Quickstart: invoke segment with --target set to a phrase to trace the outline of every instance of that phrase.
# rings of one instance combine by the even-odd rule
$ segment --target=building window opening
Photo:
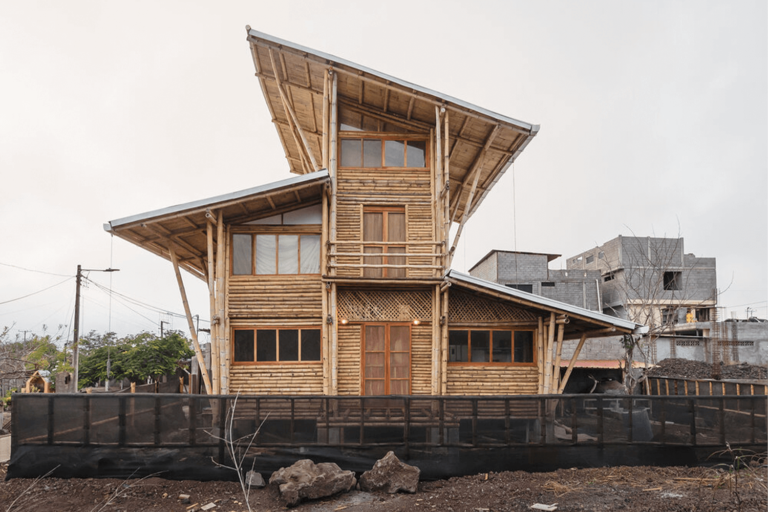
[[[533,285],[531,284],[507,284],[504,286],[522,291],[529,293],[533,293]]]
[[[664,290],[681,290],[681,272],[677,271],[665,271],[663,277],[663,282]]]
[[[269,328],[265,329],[234,329],[234,363],[299,362],[317,362],[321,360],[321,342],[320,329],[312,328]]]
[[[450,330],[449,335],[449,363],[476,363],[499,364],[534,363],[533,348],[533,331],[491,330]]]

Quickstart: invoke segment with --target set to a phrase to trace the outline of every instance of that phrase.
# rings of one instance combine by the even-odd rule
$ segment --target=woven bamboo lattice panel
[[[449,293],[449,318],[451,322],[534,322],[538,319],[533,313],[503,302],[495,301],[459,292]]]
[[[357,322],[396,321],[411,321],[415,319],[423,321],[431,321],[432,311],[432,299],[431,292],[427,290],[419,291],[385,291],[339,291],[338,296],[338,317]]]

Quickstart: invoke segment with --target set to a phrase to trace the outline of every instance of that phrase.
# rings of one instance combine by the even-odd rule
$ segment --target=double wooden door
[[[377,395],[408,395],[411,391],[411,347],[410,324],[366,324],[363,331],[362,384],[362,394],[368,396]]]

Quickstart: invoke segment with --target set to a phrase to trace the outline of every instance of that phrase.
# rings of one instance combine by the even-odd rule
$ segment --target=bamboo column
[[[451,224],[449,213],[450,199],[450,154],[449,131],[449,112],[446,111],[444,117],[444,134],[445,138],[444,151],[444,158],[442,184],[442,189],[440,192],[440,197],[443,207],[443,237],[442,239],[444,244],[442,249],[443,255],[443,266],[446,273],[450,270],[450,261],[448,253],[449,247],[450,224]]]
[[[544,384],[544,348],[545,342],[543,318],[539,315],[538,320],[538,327],[536,335],[537,343],[537,356],[538,378],[538,394],[543,394]]]
[[[447,378],[448,356],[449,326],[448,316],[449,314],[449,289],[446,287],[443,293],[442,302],[442,319],[441,359],[440,380],[441,384],[440,391],[441,395],[447,395]]]
[[[216,299],[218,322],[216,350],[217,350],[218,374],[219,379],[218,392],[220,393],[225,392],[228,377],[222,370],[226,370],[225,362],[221,360],[226,358],[227,347],[225,347],[225,331],[226,327],[225,322],[225,284],[224,280],[225,266],[225,258],[224,254],[225,242],[223,213],[220,209],[217,216],[216,265],[216,289],[217,295]]]
[[[219,326],[216,320],[215,270],[214,266],[213,231],[213,224],[209,217],[206,224],[208,269],[208,280],[211,326],[210,336],[212,385],[214,394],[220,394],[220,384],[218,358],[218,330]]]
[[[322,342],[323,380],[323,394],[327,395],[331,394],[330,377],[330,348],[329,325],[327,321],[330,313],[329,302],[329,298],[330,284],[324,283],[322,285],[322,330],[321,328]],[[328,185],[324,185],[321,198],[322,210],[321,253],[320,259],[321,263],[321,276],[326,277],[328,268],[327,252],[328,236],[328,200],[327,195]]]
[[[439,395],[440,385],[440,348],[441,342],[440,319],[440,285],[435,285],[432,303],[432,343],[431,366],[431,395]]]
[[[187,298],[179,267],[178,260],[172,242],[169,246],[169,251],[180,292],[194,347],[205,385],[207,394],[212,394],[211,382],[206,368],[204,358],[198,340]]]
[[[228,289],[228,278],[230,271],[229,244],[230,237],[230,229],[227,225],[223,243],[223,261],[222,265],[223,271],[223,282],[222,293],[224,308],[224,317],[222,331],[220,331],[223,342],[220,348],[220,354],[221,373],[223,377],[221,388],[222,394],[229,394],[230,371],[230,367],[232,352],[230,349],[230,333]]]
[[[327,170],[329,166],[329,153],[328,149],[329,133],[329,73],[327,69],[324,72],[323,106],[322,121],[322,165]]]
[[[548,328],[547,345],[545,351],[544,384],[543,394],[550,394],[551,383],[553,374],[552,370],[553,356],[552,352],[554,345],[555,331],[556,325],[555,314],[554,312],[550,314],[550,320]]]
[[[329,170],[331,177],[331,193],[330,216],[329,222],[330,226],[331,250],[331,275],[335,276],[337,272],[335,267],[336,261],[334,254],[337,249],[336,245],[337,237],[337,200],[338,178],[337,138],[338,130],[338,115],[337,102],[338,78],[335,72],[329,71],[332,80],[331,85],[331,103],[329,123],[330,134],[329,163]],[[338,326],[337,303],[337,284],[332,282],[330,301],[330,322],[329,329],[331,338],[330,349],[330,390],[332,395],[338,395]]]

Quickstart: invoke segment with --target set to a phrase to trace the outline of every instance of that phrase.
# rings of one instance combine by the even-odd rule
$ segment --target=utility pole
[[[79,334],[80,300],[80,291],[83,271],[94,272],[115,272],[120,270],[110,268],[101,270],[95,269],[82,269],[80,264],[77,266],[76,283],[76,294],[73,333],[73,355],[74,377],[74,384],[75,392],[78,392],[79,372],[79,354],[78,350]]]
[[[161,334],[160,338],[163,339],[164,337],[164,323],[168,323],[170,322],[162,321],[161,319],[160,324],[161,330]]]

